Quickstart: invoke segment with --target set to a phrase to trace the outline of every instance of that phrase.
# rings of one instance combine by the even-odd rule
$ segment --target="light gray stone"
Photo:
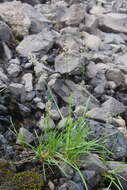
[[[33,77],[31,73],[27,73],[23,75],[25,76],[22,77],[22,79],[24,83],[26,92],[31,92],[33,90],[33,86],[32,81],[33,83]]]
[[[18,134],[17,141],[18,144],[23,144],[25,142],[29,144],[30,143],[34,140],[34,138],[33,134],[23,127],[21,127]]]
[[[9,86],[9,88],[12,93],[13,94],[17,96],[21,95],[22,93],[22,91],[24,87],[22,84],[16,83],[11,83]]]
[[[115,99],[116,98],[111,97],[111,98],[102,104],[100,108],[94,108],[91,110],[87,112],[87,114],[90,118],[101,121],[105,122],[109,122],[109,124],[112,120],[112,117],[124,112],[125,111],[125,107],[122,103]]]
[[[10,64],[8,68],[7,67],[7,71],[10,77],[16,77],[20,74],[21,70],[21,67],[18,65],[14,64]]]
[[[124,32],[122,33],[127,33],[127,24],[126,19],[127,21],[127,15],[125,14],[113,13],[109,13],[105,15],[104,14],[102,19],[101,17],[100,20],[99,24],[101,29],[105,32],[115,32],[119,33]]]
[[[52,47],[55,40],[58,36],[58,33],[54,31],[51,31],[47,29],[43,29],[45,30],[41,30],[43,31],[39,33],[35,35],[36,34],[30,35],[24,38],[20,44],[18,45],[16,49],[18,53],[24,56],[30,56],[30,54],[42,55],[46,53],[47,53],[48,50]]]
[[[29,18],[24,12],[22,8],[22,3],[18,1],[12,1],[14,2],[9,2],[1,3],[0,6],[0,15],[5,22],[9,24],[10,27],[11,25],[12,32],[17,36],[24,36],[29,34],[29,30],[31,23],[30,19]]]

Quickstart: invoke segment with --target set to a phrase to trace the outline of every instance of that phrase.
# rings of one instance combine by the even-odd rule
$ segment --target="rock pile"
[[[127,2],[123,0],[26,0],[16,1],[6,0],[0,0],[0,156],[9,159],[14,159],[15,153],[13,143],[18,141],[9,129],[14,125],[19,127],[19,133],[25,136],[28,143],[33,141],[35,137],[32,133],[35,130],[43,130],[44,126],[44,118],[41,117],[45,112],[47,104],[51,103],[49,112],[51,129],[58,123],[63,123],[68,115],[68,107],[71,102],[72,112],[73,115],[79,116],[85,111],[89,118],[89,126],[91,130],[90,139],[107,136],[106,143],[106,147],[114,153],[112,157],[113,160],[123,160],[127,159],[127,131],[126,127],[127,117],[127,24]],[[93,185],[89,187],[90,190],[97,189],[100,181],[101,172],[106,168],[101,167],[100,163],[95,163],[97,170],[92,170],[91,166],[86,169],[84,173],[89,182],[93,180]],[[74,190],[83,189],[79,176],[74,175],[67,181],[62,180],[58,184],[57,190]],[[108,168],[113,168],[120,163],[112,162],[108,164]],[[125,174],[124,176],[127,180],[127,170],[124,170]],[[127,187],[127,183],[123,183],[125,190]],[[94,161],[99,158],[94,159],[92,154],[91,159]],[[57,108],[56,104],[59,106],[60,112]],[[76,187],[75,183],[79,184]]]

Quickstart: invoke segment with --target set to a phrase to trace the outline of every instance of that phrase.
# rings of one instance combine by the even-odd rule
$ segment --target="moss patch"
[[[13,180],[14,186],[16,190],[42,190],[43,185],[43,181],[42,180],[41,175],[38,174],[38,173],[30,171],[26,171],[24,172],[18,173],[14,175]]]

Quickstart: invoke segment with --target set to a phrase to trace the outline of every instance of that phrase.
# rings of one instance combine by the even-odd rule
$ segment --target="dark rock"
[[[100,142],[109,150],[113,153],[112,155],[111,153],[110,158],[113,157],[115,159],[121,159],[127,156],[127,140],[121,132],[115,127],[113,125],[101,123],[91,120],[89,122],[90,131],[91,129],[90,135],[90,139],[100,139]],[[102,141],[101,139],[102,137]]]
[[[112,117],[124,112],[125,110],[125,106],[120,102],[114,98],[111,97],[111,98],[102,104],[100,108],[94,108],[91,110],[87,112],[88,116],[93,119],[98,120],[105,122],[111,122]]]
[[[69,102],[70,100],[68,99],[71,99],[71,101],[72,106],[84,105],[85,106],[89,109],[90,108],[95,107],[99,105],[99,103],[96,98],[89,93],[86,89],[85,86],[81,85],[77,85],[71,81],[69,80],[65,80],[65,81],[58,79],[55,82],[54,80],[49,82],[49,86],[53,89],[58,96],[62,98],[64,102],[69,103],[71,103]]]

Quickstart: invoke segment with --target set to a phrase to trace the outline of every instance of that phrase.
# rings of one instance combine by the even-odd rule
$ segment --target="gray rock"
[[[31,110],[26,106],[22,104],[18,103],[19,111],[20,109],[20,114],[25,118],[29,116],[30,116],[31,112]]]
[[[120,55],[115,57],[115,61],[117,65],[123,72],[127,73],[127,68],[126,63],[127,57],[127,53],[126,53],[122,55]]]
[[[52,129],[55,128],[55,124],[53,120],[49,117],[48,118],[44,118],[42,117],[38,122],[38,126],[42,131],[48,128]]]
[[[34,139],[34,138],[33,134],[23,127],[21,127],[18,134],[17,140],[17,144],[21,144],[21,146],[24,142],[28,144],[32,142]]]
[[[45,92],[46,90],[46,84],[47,74],[45,73],[41,75],[38,80],[36,84],[36,90]]]
[[[118,69],[111,69],[106,72],[106,77],[108,81],[114,81],[117,87],[121,85],[124,85],[125,77],[124,79],[124,74]]]
[[[107,171],[107,169],[104,163],[102,162],[97,154],[88,154],[90,155],[85,156],[87,155],[82,155],[80,158],[80,166],[81,166],[83,170],[95,171],[96,174],[102,174]]]
[[[17,36],[23,36],[28,35],[30,26],[31,24],[31,22],[27,15],[25,14],[22,8],[22,3],[18,1],[12,1],[14,2],[9,2],[1,3],[0,6],[0,15],[5,22],[8,23],[9,26],[11,26],[12,32]]]
[[[60,72],[62,74],[68,73],[71,74],[81,74],[83,69],[82,69],[84,61],[79,53],[77,56],[77,54],[69,53],[63,53],[59,55],[58,55],[55,60],[55,70],[56,72]]]
[[[35,7],[31,6],[30,4],[24,3],[23,2],[22,7],[23,11],[27,16],[31,22],[30,29],[30,31],[32,34],[40,32],[45,28],[46,28],[50,26],[52,22],[48,19],[46,18],[44,14],[41,14],[38,9],[36,11]],[[41,5],[44,6],[44,5],[45,4]],[[51,9],[50,10],[51,12]]]
[[[47,53],[48,50],[52,47],[55,40],[58,36],[58,33],[54,31],[49,31],[51,30],[43,29],[45,30],[41,30],[43,31],[39,33],[35,35],[36,34],[30,35],[24,38],[22,42],[18,45],[16,49],[18,53],[24,56],[28,56],[33,53],[34,54],[38,55],[42,55],[46,53]]]
[[[89,33],[85,33],[85,41],[84,42],[85,46],[91,50],[93,50],[98,51],[101,45],[101,40],[98,36],[87,34]]]
[[[124,44],[125,43],[121,36],[117,34],[111,33],[110,34],[106,34],[104,39],[104,43],[111,44],[119,44],[117,45],[121,44]]]
[[[115,32],[119,33],[124,32],[122,33],[127,33],[127,21],[126,23],[127,15],[125,14],[113,13],[109,13],[105,15],[102,16],[104,17],[100,19],[99,25],[101,29],[105,32]]]
[[[27,92],[31,92],[33,90],[33,86],[32,81],[33,83],[33,77],[31,73],[28,73],[24,74],[24,76],[22,78],[23,81],[25,86],[25,91]]]
[[[97,29],[98,25],[98,20],[96,16],[95,15],[85,14],[85,28],[86,28],[88,32],[95,33]]]
[[[10,60],[12,57],[12,52],[11,51],[5,42],[2,43],[3,47],[5,56],[7,60]]]
[[[9,81],[8,77],[6,76],[3,70],[3,69],[0,68],[0,79],[3,83],[7,84]]]
[[[100,121],[106,122],[110,122],[112,121],[112,117],[124,112],[125,111],[125,107],[122,103],[118,101],[114,98],[111,97],[111,98],[102,104],[100,108],[94,108],[91,110],[87,112],[87,114],[90,118]]]
[[[7,71],[10,77],[16,77],[20,74],[21,70],[21,67],[18,65],[14,64],[10,64],[8,68],[7,67]]]
[[[70,178],[71,180],[74,174],[74,171],[72,167],[71,167],[67,164],[64,162],[60,164],[60,166],[62,170],[61,171],[62,175],[68,179],[69,180]]]
[[[58,96],[62,98],[64,102],[69,103],[70,103],[71,100],[71,105],[76,105],[74,106],[82,105],[86,106],[88,110],[89,109],[95,107],[99,105],[99,103],[96,98],[89,93],[86,89],[85,86],[81,85],[77,85],[70,80],[65,80],[65,81],[58,79],[54,81],[53,81],[51,86],[49,87],[53,89]]]
[[[86,112],[86,107],[81,105],[79,106],[77,106],[74,111],[74,114],[78,117],[79,117],[83,116]]]
[[[101,143],[109,150],[114,154],[110,154],[110,158],[116,159],[120,159],[126,157],[127,155],[127,140],[124,136],[115,126],[108,124],[106,124],[98,122],[91,120],[89,122],[90,131],[89,138],[92,139],[100,139],[100,143]]]
[[[9,85],[9,89],[12,93],[13,94],[17,96],[20,96],[22,93],[22,91],[24,87],[22,84],[16,83],[12,83]]]
[[[0,135],[0,144],[1,146],[8,143],[7,141],[1,133]]]
[[[60,115],[58,111],[54,109],[50,109],[52,110],[49,110],[49,115],[53,120],[58,121],[60,119]]]
[[[6,42],[10,40],[12,36],[12,34],[11,30],[7,24],[2,21],[0,21],[0,42]]]
[[[58,124],[57,127],[59,129],[64,129],[68,120],[71,120],[72,122],[72,118],[64,117],[66,118],[61,119]]]
[[[36,106],[37,106],[37,108],[41,109],[39,110],[44,110],[45,108],[45,104],[41,102],[38,102]]]
[[[86,6],[84,4],[80,3],[80,4],[78,3],[76,4],[74,4],[67,9],[65,13],[61,19],[61,22],[64,22],[68,25],[76,25],[80,23],[84,18],[85,16],[85,12]]]

